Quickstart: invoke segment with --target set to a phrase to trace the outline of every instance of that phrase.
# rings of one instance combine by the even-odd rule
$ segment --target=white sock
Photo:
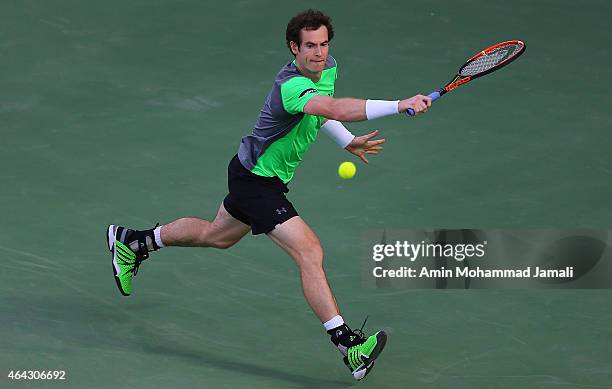
[[[162,241],[161,236],[161,226],[159,226],[154,229],[154,234],[156,245],[160,248],[166,247],[165,246]]]
[[[338,327],[344,324],[345,323],[343,319],[340,315],[337,315],[332,318],[323,324],[327,332],[328,331]]]

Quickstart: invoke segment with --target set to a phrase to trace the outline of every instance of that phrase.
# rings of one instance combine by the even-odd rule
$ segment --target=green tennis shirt
[[[328,56],[320,80],[316,83],[299,73],[294,61],[285,65],[276,76],[272,89],[268,95],[251,134],[242,138],[238,153],[239,159],[245,168],[258,175],[268,177],[279,177],[285,184],[291,180],[298,165],[314,140],[325,118],[304,113],[304,107],[309,100],[315,96],[322,95],[333,96],[335,81],[337,77],[337,66],[334,57]]]

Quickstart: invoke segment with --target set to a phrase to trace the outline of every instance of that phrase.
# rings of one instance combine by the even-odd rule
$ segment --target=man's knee
[[[298,265],[301,267],[322,267],[323,263],[323,257],[324,257],[322,248],[318,240],[314,240],[310,241],[305,245],[301,249],[299,253],[299,258]]]
[[[213,232],[210,227],[201,233],[201,246],[206,247],[210,247],[220,249],[225,249],[229,248],[235,244],[238,241],[222,234],[218,234]]]
[[[220,239],[218,240],[214,240],[210,242],[209,242],[208,246],[211,247],[219,249],[227,249],[231,247],[237,243],[237,241],[235,240]]]

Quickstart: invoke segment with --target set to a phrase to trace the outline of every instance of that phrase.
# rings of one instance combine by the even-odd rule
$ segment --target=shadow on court
[[[302,385],[307,388],[314,387],[331,387],[340,388],[353,386],[354,382],[349,382],[337,380],[328,380],[290,373],[286,371],[274,369],[264,366],[248,363],[243,361],[231,360],[219,357],[210,353],[184,345],[177,346],[175,342],[169,340],[165,341],[159,337],[155,337],[156,344],[151,344],[145,341],[141,345],[146,352],[161,354],[165,356],[172,355],[197,363],[198,365],[205,364],[220,369],[226,370],[232,373],[238,373],[269,378],[294,384]]]
[[[121,354],[126,352],[165,357],[177,357],[201,367],[208,367],[226,371],[232,374],[236,373],[270,379],[281,383],[304,387],[344,388],[354,385],[353,381],[329,380],[292,373],[283,368],[284,363],[279,360],[279,369],[227,357],[228,351],[218,353],[204,350],[212,342],[215,349],[223,346],[223,339],[213,338],[200,338],[187,345],[185,339],[193,338],[194,333],[188,328],[172,323],[172,330],[162,324],[158,325],[150,323],[150,316],[164,310],[164,304],[142,301],[130,306],[120,306],[121,302],[115,301],[102,303],[100,299],[83,296],[77,299],[57,299],[31,295],[18,296],[9,304],[0,304],[5,320],[0,323],[0,330],[9,331],[18,322],[18,328],[30,337],[36,338],[57,339],[59,342],[42,344],[35,342],[29,345],[20,334],[15,334],[9,342],[16,342],[10,347],[18,353],[29,354],[33,352],[56,353],[67,355],[83,350],[117,353]],[[261,354],[254,345],[251,350],[245,350],[260,359],[265,358],[266,354]],[[23,305],[30,308],[26,311],[22,310]],[[216,337],[215,331],[211,331],[211,337]],[[229,349],[233,346],[228,341]]]

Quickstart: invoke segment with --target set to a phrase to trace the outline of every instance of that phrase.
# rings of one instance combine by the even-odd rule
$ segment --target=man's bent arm
[[[426,111],[431,104],[431,98],[421,95],[417,95],[407,99],[396,101],[372,100],[367,100],[352,98],[334,98],[327,96],[315,96],[309,100],[304,107],[304,112],[308,114],[319,116],[334,120],[348,122],[354,122],[374,119],[376,118],[405,112],[408,108],[412,108],[417,114]]]

